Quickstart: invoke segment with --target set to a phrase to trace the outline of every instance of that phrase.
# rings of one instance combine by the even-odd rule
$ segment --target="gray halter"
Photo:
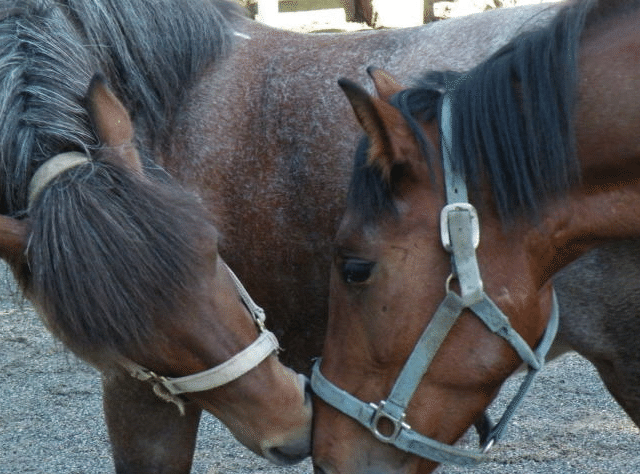
[[[559,314],[555,291],[549,322],[542,339],[535,350],[531,349],[524,339],[513,329],[507,316],[495,305],[484,291],[475,251],[479,243],[479,221],[475,208],[468,203],[465,177],[460,170],[453,170],[451,160],[451,111],[449,95],[444,96],[441,114],[441,126],[442,158],[445,178],[447,202],[441,213],[441,237],[444,248],[452,254],[452,273],[446,284],[447,294],[419,339],[398,377],[387,399],[378,403],[365,403],[334,385],[323,376],[320,370],[321,360],[317,360],[312,371],[311,386],[315,394],[330,405],[356,420],[371,431],[377,439],[407,452],[442,463],[465,465],[476,464],[486,459],[484,455],[503,435],[508,423],[528,391],[535,376],[543,366],[546,355],[555,337],[558,328]],[[528,372],[517,393],[496,425],[491,427],[486,435],[482,435],[480,451],[462,449],[438,441],[415,432],[405,421],[407,407],[419,384],[448,333],[465,309],[471,310],[493,332],[507,341],[529,367]],[[393,432],[387,436],[379,431],[380,420],[386,420],[393,425]],[[460,294],[450,290],[449,283],[454,277],[459,281]]]

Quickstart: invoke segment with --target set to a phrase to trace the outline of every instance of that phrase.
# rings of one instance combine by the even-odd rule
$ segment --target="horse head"
[[[366,135],[358,148],[346,208],[335,241],[330,287],[329,322],[322,360],[314,367],[311,386],[319,398],[314,414],[314,461],[318,474],[371,472],[421,473],[434,471],[438,463],[474,464],[483,459],[482,452],[467,452],[452,445],[481,417],[507,377],[525,362],[531,373],[500,423],[491,429],[483,443],[484,450],[501,437],[505,425],[533,376],[541,367],[557,326],[557,307],[550,277],[585,251],[608,240],[634,237],[640,230],[640,214],[637,209],[640,155],[630,125],[639,126],[638,108],[602,92],[613,84],[636,98],[638,62],[624,57],[638,45],[637,16],[614,25],[584,3],[570,5],[546,31],[523,35],[469,74],[445,73],[429,74],[420,85],[406,89],[385,72],[371,71],[379,98],[347,80],[340,82]],[[561,75],[543,77],[520,69],[522,57],[528,57],[526,68],[540,60],[539,70]],[[556,39],[553,68],[538,53]],[[580,36],[588,11],[592,29]],[[607,26],[625,34],[608,35]],[[582,37],[581,54],[575,48]]]
[[[379,407],[392,388],[430,320],[449,291],[461,291],[458,282],[453,278],[449,253],[443,248],[440,236],[441,211],[445,206],[442,172],[437,160],[426,161],[410,127],[396,108],[381,98],[373,97],[352,83],[341,82],[367,137],[356,164],[363,172],[350,187],[350,203],[341,223],[336,237],[330,287],[330,320],[321,373],[351,395]],[[444,443],[453,443],[476,420],[497,393],[502,383],[522,362],[512,347],[485,327],[484,322],[466,309],[448,332],[400,419],[385,415],[377,420],[374,434],[365,435],[366,429],[322,403],[318,404],[318,423],[315,433],[326,452],[316,447],[314,456],[322,472],[359,472],[366,458],[382,472],[425,472],[434,468],[436,464],[399,451],[390,444],[381,444],[378,438],[393,437],[397,428],[394,423],[404,423],[416,432]],[[483,242],[495,243],[479,248],[478,260],[483,276],[484,290],[505,313],[510,315],[511,327],[533,348],[545,330],[552,301],[551,285],[541,283],[528,254],[519,247],[506,245],[510,239],[530,238],[524,233],[505,235],[498,216],[483,212],[480,233]],[[374,74],[380,97],[390,97],[395,92],[389,75],[378,70]],[[430,152],[436,153],[439,134],[437,121],[424,124]],[[337,453],[348,464],[338,464],[333,458]],[[344,442],[356,438],[360,444]]]
[[[278,362],[275,336],[264,328],[264,316],[218,253],[219,234],[198,197],[178,186],[161,168],[146,161],[135,140],[134,128],[129,113],[99,75],[90,84],[85,104],[99,146],[89,152],[69,150],[40,165],[30,185],[30,200],[27,215],[21,219],[5,216],[0,217],[0,254],[10,265],[26,297],[33,302],[48,327],[71,350],[106,374],[128,373],[151,383],[156,394],[183,410],[186,403],[195,404],[219,417],[240,441],[255,452],[279,464],[295,462],[310,454],[311,404],[304,378]]]

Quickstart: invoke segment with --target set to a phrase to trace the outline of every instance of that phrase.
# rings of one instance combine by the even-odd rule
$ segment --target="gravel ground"
[[[0,473],[65,474],[114,473],[101,408],[99,375],[95,370],[75,358],[50,336],[28,304],[20,302],[13,288],[4,277],[0,291],[0,444]],[[591,366],[577,355],[569,355],[550,364],[535,383],[533,391],[516,417],[504,440],[493,452],[494,461],[476,468],[443,467],[439,473],[566,474],[631,474],[640,472],[640,433],[608,394]],[[199,474],[224,474],[274,473],[287,474],[310,473],[310,461],[289,468],[276,468],[241,447],[213,417],[205,414],[201,425],[193,472]],[[502,393],[513,393],[516,382],[509,382]],[[504,406],[504,396],[495,403]]]

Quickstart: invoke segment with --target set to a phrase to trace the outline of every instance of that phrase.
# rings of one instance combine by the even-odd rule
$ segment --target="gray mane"
[[[229,51],[233,38],[232,24],[241,15],[234,5],[223,1],[196,0],[0,0],[0,214],[15,214],[26,209],[26,185],[39,164],[58,153],[73,150],[89,152],[99,146],[82,103],[90,81],[97,72],[103,73],[133,116],[140,141],[151,144],[161,140],[183,93],[206,66]]]
[[[215,231],[208,214],[198,197],[185,191],[154,163],[153,151],[162,147],[185,90],[198,79],[204,68],[231,51],[234,22],[241,17],[237,7],[223,0],[0,0],[0,213],[29,219],[30,231],[25,263],[14,269],[23,290],[38,305],[52,331],[78,355],[141,350],[158,335],[158,324],[183,314],[204,274],[205,253],[210,258]],[[109,163],[118,161],[106,158],[115,151],[102,147],[91,126],[85,95],[95,73],[101,73],[130,112],[134,123],[137,143],[146,171],[146,180]],[[37,167],[55,155],[67,151],[82,151],[92,159],[57,176],[41,193],[27,211],[27,186]]]

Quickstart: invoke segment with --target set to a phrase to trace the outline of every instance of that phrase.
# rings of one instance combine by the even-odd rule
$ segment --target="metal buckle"
[[[381,401],[379,404],[371,403],[369,405],[376,410],[372,418],[371,423],[370,430],[379,441],[386,443],[392,443],[397,437],[402,429],[410,430],[410,425],[404,422],[405,416],[404,412],[400,418],[395,418],[384,411],[385,401]],[[385,435],[378,430],[378,425],[381,419],[385,419],[392,423],[393,427],[393,432],[388,436]]]
[[[264,333],[267,329],[265,324],[264,319],[254,316],[255,323],[259,331],[259,333]]]
[[[151,370],[145,368],[136,364],[135,366],[127,365],[128,370],[131,376],[136,379],[143,382],[147,382],[156,383],[163,385],[169,382],[168,378],[157,374]]]
[[[169,378],[165,376],[159,375],[152,371],[151,370],[147,370],[146,372],[148,377],[146,381],[163,387],[163,389],[168,390],[167,386],[170,382]]]
[[[442,246],[449,252],[451,252],[451,242],[449,226],[449,213],[453,211],[466,211],[470,213],[472,225],[470,231],[471,236],[470,237],[474,248],[478,248],[480,237],[480,230],[478,214],[474,206],[468,203],[460,202],[446,205],[441,212],[440,225]]]
[[[495,438],[490,438],[492,439],[489,439],[485,446],[482,449],[482,454],[487,454],[494,445],[495,443]]]

